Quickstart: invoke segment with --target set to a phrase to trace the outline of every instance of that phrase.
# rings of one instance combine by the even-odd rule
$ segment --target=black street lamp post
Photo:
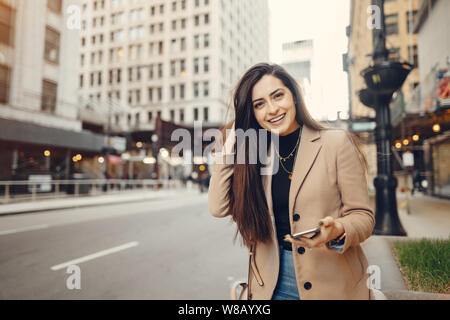
[[[400,89],[407,76],[411,70],[411,66],[407,63],[394,62],[388,60],[388,51],[385,45],[384,4],[384,0],[372,0],[372,5],[379,7],[381,27],[373,29],[374,47],[374,51],[372,55],[373,60],[373,64],[361,72],[368,89],[364,89],[359,92],[360,101],[376,110],[376,123],[375,136],[377,147],[377,176],[374,180],[374,185],[376,189],[376,223],[373,233],[379,235],[387,235],[406,236],[406,233],[402,226],[398,216],[396,197],[397,180],[393,174],[391,146],[392,146],[391,125],[390,112],[389,105],[394,92]]]

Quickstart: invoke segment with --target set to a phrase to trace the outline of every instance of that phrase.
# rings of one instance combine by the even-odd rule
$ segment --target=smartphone
[[[320,232],[320,227],[316,227],[316,228],[308,230],[298,233],[291,235],[291,237],[295,239],[299,239],[301,236],[305,236],[309,234],[313,234],[313,236],[309,238],[311,239],[318,235]]]

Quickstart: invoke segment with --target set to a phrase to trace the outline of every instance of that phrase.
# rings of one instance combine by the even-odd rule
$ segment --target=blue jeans
[[[293,259],[292,251],[287,250],[280,248],[280,267],[277,284],[272,297],[272,300],[300,300],[296,280]]]

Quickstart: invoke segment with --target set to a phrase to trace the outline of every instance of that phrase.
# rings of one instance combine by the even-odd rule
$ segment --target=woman
[[[245,245],[253,250],[249,286],[249,299],[369,299],[371,295],[366,283],[368,262],[359,244],[371,235],[374,224],[374,215],[369,203],[365,173],[366,161],[355,140],[344,130],[326,128],[312,119],[307,110],[295,80],[279,65],[259,64],[249,69],[239,81],[234,94],[235,119],[221,153],[217,152],[209,188],[209,207],[212,214],[217,217],[231,216]],[[261,175],[262,162],[259,158],[257,163],[229,164],[229,157],[236,157],[233,148],[237,130],[261,129],[277,135],[280,143],[269,143],[269,167],[274,174]],[[303,236],[298,240],[291,238],[291,234],[311,229],[320,226],[320,233],[312,239]]]

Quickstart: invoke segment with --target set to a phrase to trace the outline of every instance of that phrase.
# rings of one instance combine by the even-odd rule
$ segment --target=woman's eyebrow
[[[280,89],[281,91],[281,88],[277,88],[277,89],[273,91],[273,92],[268,95],[271,96],[278,92]],[[263,98],[259,98],[254,100],[253,99],[252,104],[257,101],[262,100],[263,100]]]

